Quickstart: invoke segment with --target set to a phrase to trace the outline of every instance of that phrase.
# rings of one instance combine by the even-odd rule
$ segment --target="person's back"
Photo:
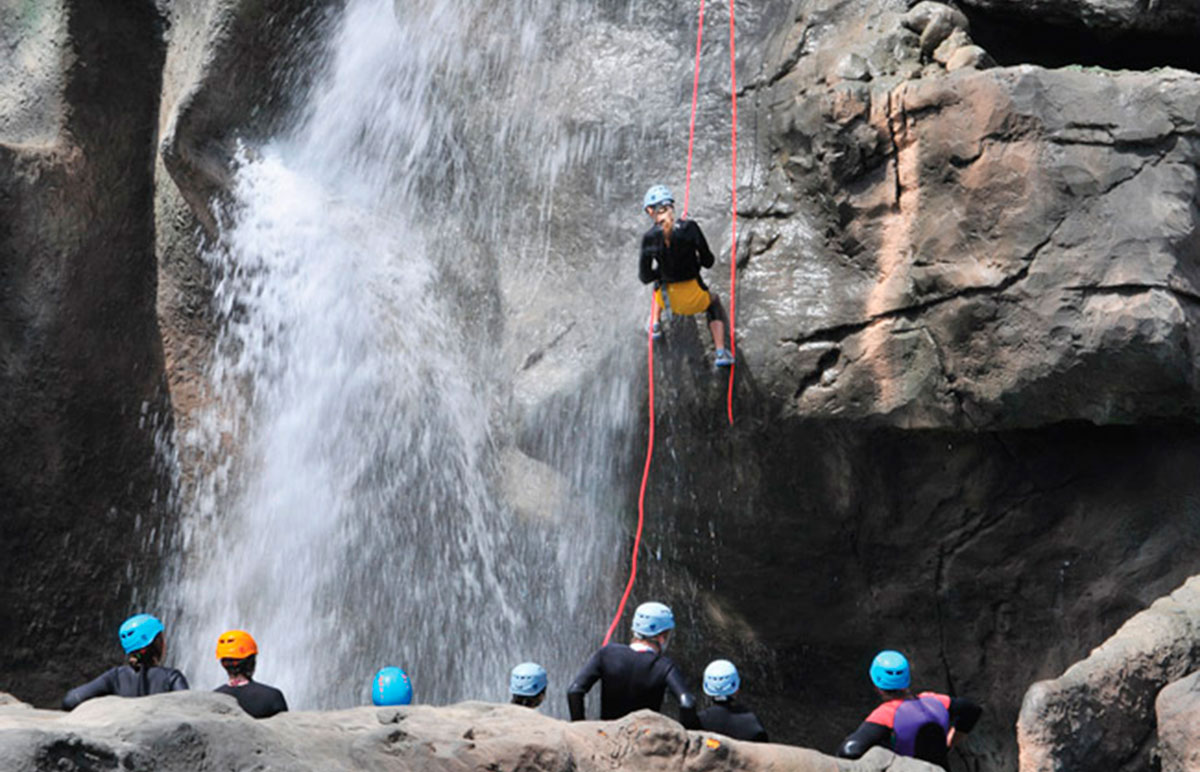
[[[166,650],[163,624],[148,614],[138,614],[128,619],[122,624],[119,635],[130,662],[110,669],[88,683],[71,689],[62,699],[63,710],[72,710],[84,701],[102,696],[138,697],[172,691],[187,690],[190,684],[179,670],[158,665]]]
[[[112,668],[86,684],[73,688],[67,693],[62,702],[63,709],[72,710],[86,700],[101,696],[138,697],[172,691],[185,690],[189,688],[186,678],[176,669],[158,666],[145,667],[138,671],[126,664]]]
[[[253,676],[256,668],[258,649],[256,640],[245,630],[229,630],[219,636],[215,655],[227,673],[228,683],[217,688],[213,691],[233,696],[244,711],[255,718],[267,718],[289,709],[282,692],[274,687],[254,681]]]
[[[747,707],[732,700],[715,703],[699,713],[699,721],[703,729],[725,735],[734,739],[759,742],[769,742],[767,733],[756,715]]]
[[[249,679],[247,682],[239,685],[226,684],[216,688],[216,692],[233,696],[244,711],[255,718],[267,718],[288,710],[287,704],[282,692],[278,689]]]
[[[741,683],[740,675],[735,665],[725,658],[713,661],[706,667],[702,681],[704,693],[713,700],[713,704],[699,714],[699,722],[703,729],[725,735],[734,739],[761,742],[769,742],[767,733],[756,715],[747,707],[735,701],[735,696],[740,689]]]
[[[688,728],[699,728],[695,710],[695,699],[688,690],[682,673],[673,661],[662,652],[674,623],[670,609],[660,603],[646,603],[639,607],[634,618],[634,640],[630,645],[608,644],[595,652],[567,689],[571,720],[584,720],[584,696],[597,681],[601,681],[601,719],[614,720],[641,709],[661,711],[664,694],[669,689],[679,702],[681,723]]]
[[[923,692],[914,696],[910,690],[911,676],[907,659],[899,652],[888,650],[878,653],[870,668],[871,680],[884,701],[873,710],[856,730],[844,740],[837,752],[838,757],[857,759],[875,745],[889,747],[899,755],[917,758],[947,769],[952,727],[960,738],[973,729],[983,710],[969,699],[930,692]]]
[[[570,687],[578,694],[581,687],[586,691],[598,679],[601,684],[601,719],[614,720],[640,709],[660,711],[669,681],[679,676],[678,668],[670,657],[650,649],[641,649],[618,643],[608,645],[598,650]]]

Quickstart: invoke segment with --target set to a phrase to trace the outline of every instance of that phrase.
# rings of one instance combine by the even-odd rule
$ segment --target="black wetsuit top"
[[[107,671],[95,679],[83,685],[70,690],[62,701],[63,710],[72,710],[82,702],[97,697],[111,695],[126,697],[135,697],[189,689],[188,681],[180,671],[170,668],[155,666],[136,671],[128,665],[121,665]]]
[[[857,759],[873,746],[879,745],[890,748],[893,732],[892,727],[870,721],[864,721],[852,734],[845,739],[837,751],[837,757]],[[950,698],[948,709],[951,726],[961,733],[968,733],[974,728],[982,713],[982,708],[975,702],[967,698]],[[936,749],[917,753],[916,757],[945,769],[948,768],[948,750],[943,741]]]
[[[703,729],[722,734],[734,739],[761,742],[769,742],[767,733],[756,715],[749,708],[730,700],[717,702],[699,713],[699,722]]]
[[[266,718],[288,710],[286,701],[281,691],[268,685],[259,683],[252,680],[248,683],[240,686],[233,686],[228,684],[218,687],[214,691],[235,697],[241,708],[247,713],[255,718]]]
[[[695,708],[695,698],[688,690],[683,676],[676,664],[666,655],[650,651],[638,651],[625,644],[609,644],[598,650],[578,674],[568,689],[568,700],[572,722],[584,719],[584,697],[597,680],[601,680],[601,719],[606,720],[618,719],[636,710],[645,709],[660,711],[665,691],[669,688],[679,702],[681,722],[687,729],[699,729],[699,723]]]
[[[681,219],[675,223],[669,247],[665,242],[661,226],[655,225],[643,235],[639,267],[639,278],[644,285],[657,280],[666,283],[673,283],[695,279],[699,280],[702,288],[707,289],[700,277],[700,267],[711,268],[715,259],[699,226],[693,220]]]

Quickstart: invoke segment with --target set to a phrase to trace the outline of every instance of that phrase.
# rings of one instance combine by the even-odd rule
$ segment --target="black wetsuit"
[[[895,711],[893,704],[902,701],[892,700],[878,707],[850,736],[845,739],[837,751],[838,757],[857,759],[875,745],[892,748],[894,733],[891,716]],[[965,698],[952,698],[927,692],[921,695],[941,697],[949,715],[949,725],[962,733],[970,733],[982,714],[982,708],[972,700]],[[945,742],[946,734],[942,731],[937,742],[931,742],[924,738],[918,738],[917,749],[912,755],[917,758],[948,769],[948,749]],[[893,706],[891,711],[886,710],[889,706]]]
[[[700,275],[700,267],[709,268],[713,266],[715,258],[699,226],[693,220],[681,219],[674,224],[670,245],[666,244],[661,226],[655,225],[643,235],[639,267],[639,278],[644,285],[657,280],[664,283],[674,283],[697,278],[702,288],[707,289]]]
[[[598,650],[578,674],[568,689],[568,700],[572,722],[584,719],[584,697],[597,680],[601,680],[601,719],[606,720],[618,719],[636,710],[645,709],[660,711],[665,691],[669,688],[679,702],[681,722],[687,729],[699,729],[699,723],[695,708],[695,698],[688,690],[683,676],[676,664],[666,655],[651,651],[639,651],[623,644],[609,644]]]
[[[228,684],[218,687],[213,691],[233,696],[244,711],[255,718],[266,718],[288,710],[286,701],[281,691],[268,685],[259,683],[252,680],[248,683],[240,686],[233,686]]]
[[[699,721],[703,729],[722,734],[734,739],[761,742],[769,742],[767,733],[758,718],[749,708],[731,700],[716,702],[710,707],[700,712]]]
[[[189,689],[188,681],[180,671],[170,668],[155,666],[136,671],[128,665],[121,665],[107,671],[95,679],[83,685],[70,690],[62,701],[63,710],[72,710],[82,702],[97,697],[111,695],[126,697],[135,697]]]

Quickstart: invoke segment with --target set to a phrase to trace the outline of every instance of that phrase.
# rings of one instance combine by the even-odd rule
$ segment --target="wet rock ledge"
[[[70,713],[37,710],[0,693],[0,768],[10,772],[33,770],[155,770],[159,772],[243,769],[272,770],[472,770],[556,772],[602,770],[685,770],[689,772],[732,770],[791,770],[795,772],[859,771],[926,772],[935,768],[878,748],[856,762],[835,759],[805,748],[738,742],[710,733],[688,732],[671,719],[645,710],[615,722],[566,723],[517,706],[469,702],[446,707],[360,708],[329,712],[294,712],[259,721],[246,716],[231,698],[209,692],[178,692],[137,699],[110,697],[91,700]]]

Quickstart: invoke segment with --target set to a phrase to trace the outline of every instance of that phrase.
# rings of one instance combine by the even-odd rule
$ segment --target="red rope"
[[[644,503],[653,452],[655,428],[653,332],[652,326],[648,326],[648,358],[649,407],[648,414],[649,422],[648,441],[643,473],[639,495],[638,508],[638,521],[632,554],[631,567],[629,578],[617,610],[607,631],[602,645],[608,645],[622,618],[625,606],[633,588],[637,572],[638,556],[644,524]],[[652,293],[651,323],[652,323],[655,299]]]
[[[734,0],[729,0],[729,28],[731,83],[731,156],[732,178],[731,231],[732,244],[731,253],[731,300],[728,329],[730,352],[735,361],[730,367],[727,401],[727,415],[730,426],[734,423],[733,404],[734,377],[736,365],[736,350],[734,321],[736,316],[737,223],[737,96]]]
[[[698,32],[697,32],[695,58],[693,88],[689,134],[687,162],[685,181],[685,192],[682,213],[682,217],[687,217],[690,195],[690,177],[691,177],[698,95],[698,89],[700,66],[701,45],[703,29],[704,13],[704,0],[700,0],[699,5]]]

